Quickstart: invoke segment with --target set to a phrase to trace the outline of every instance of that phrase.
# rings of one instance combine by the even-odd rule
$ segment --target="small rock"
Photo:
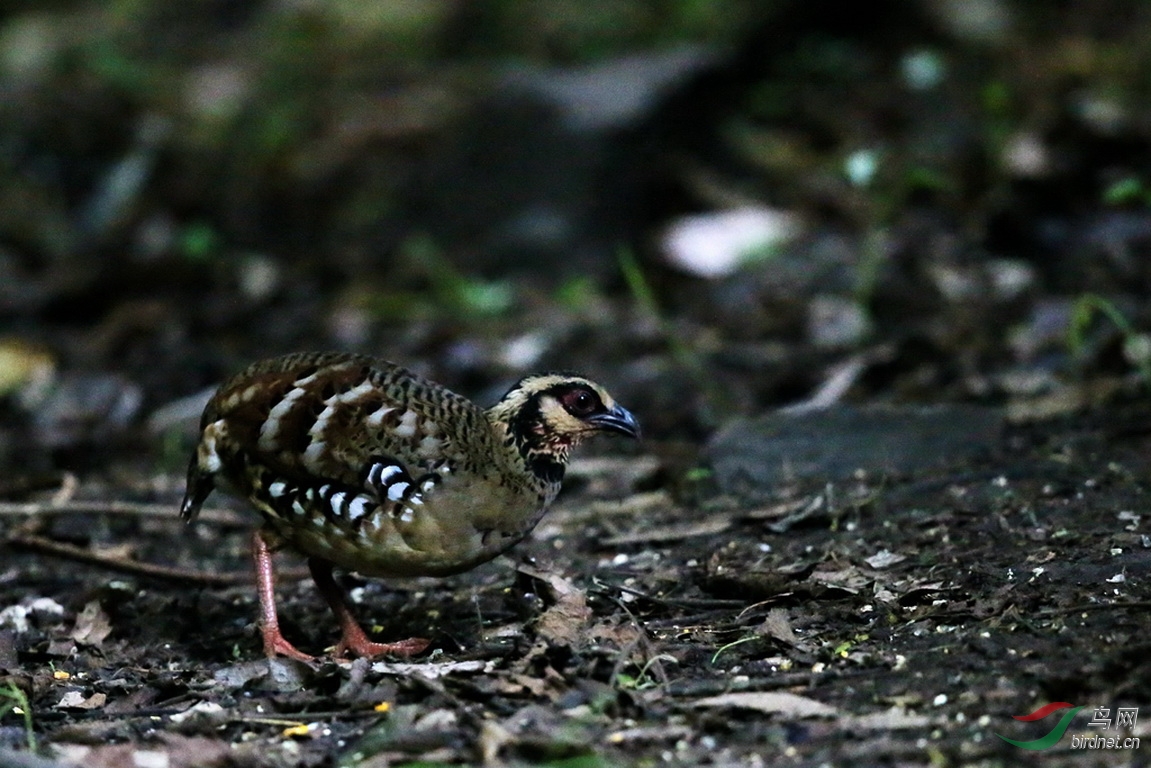
[[[781,482],[798,478],[844,479],[858,469],[906,474],[934,466],[962,461],[983,453],[997,441],[1003,424],[1002,414],[996,409],[967,405],[943,405],[928,407],[868,407],[837,406],[823,410],[792,414],[774,413],[735,422],[715,434],[704,449],[722,491],[739,495],[762,495]]]

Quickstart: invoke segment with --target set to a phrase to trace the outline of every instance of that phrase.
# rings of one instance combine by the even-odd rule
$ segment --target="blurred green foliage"
[[[0,688],[0,721],[9,713],[19,716],[23,720],[25,745],[29,751],[33,752],[37,751],[37,740],[33,727],[31,709],[26,693],[12,682]]]

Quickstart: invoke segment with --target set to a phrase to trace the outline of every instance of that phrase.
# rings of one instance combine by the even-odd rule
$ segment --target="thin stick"
[[[252,577],[250,573],[211,573],[164,566],[99,554],[73,545],[61,543],[37,535],[15,535],[6,539],[4,543],[14,547],[97,566],[117,572],[166,580],[210,586],[227,586],[251,583]]]
[[[174,505],[137,503],[116,501],[106,502],[83,500],[69,500],[57,502],[0,502],[0,517],[19,517],[73,514],[101,514],[169,518],[174,522],[182,522],[178,514],[178,508]],[[225,525],[235,525],[240,526],[249,524],[241,514],[222,508],[220,509],[204,509],[199,512],[196,520]]]

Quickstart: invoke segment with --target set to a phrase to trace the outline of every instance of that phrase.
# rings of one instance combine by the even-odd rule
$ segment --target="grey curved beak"
[[[587,421],[603,431],[619,433],[638,440],[641,435],[641,429],[638,422],[633,414],[625,408],[616,404],[609,412],[588,417]]]

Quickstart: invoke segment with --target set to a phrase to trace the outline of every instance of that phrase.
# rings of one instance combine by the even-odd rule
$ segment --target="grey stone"
[[[773,413],[737,421],[718,431],[704,448],[704,455],[712,467],[721,490],[738,495],[762,495],[785,481],[808,478],[843,479],[860,468],[869,472],[909,473],[973,458],[985,453],[999,438],[1004,420],[998,409],[969,405],[939,405],[935,406],[885,406],[865,407],[841,406],[795,414]]]

